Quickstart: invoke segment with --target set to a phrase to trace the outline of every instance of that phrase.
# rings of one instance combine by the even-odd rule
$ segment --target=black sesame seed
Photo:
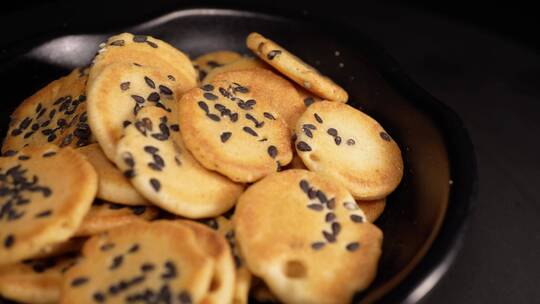
[[[130,82],[124,82],[120,84],[120,89],[123,91],[125,91],[129,89],[130,87]]]
[[[311,244],[312,249],[317,250],[318,250],[322,249],[325,245],[325,243],[323,242],[315,242]]]
[[[308,97],[304,99],[304,103],[306,107],[308,107],[315,102],[314,98],[312,97]]]
[[[205,91],[210,92],[214,90],[214,86],[210,84],[207,84],[201,87],[201,89]]]
[[[231,137],[232,133],[230,132],[223,132],[220,136],[221,142],[224,143]]]
[[[21,134],[22,134],[22,130],[20,129],[13,129],[12,133],[11,131],[11,136],[17,136]]]
[[[275,120],[275,118],[272,114],[268,112],[264,112],[263,114],[265,118],[272,120]]]
[[[231,121],[232,122],[236,122],[238,119],[238,113],[234,113],[229,116]]]
[[[32,118],[26,117],[25,118],[21,123],[20,122],[19,128],[24,130],[25,129],[29,126],[32,120]]]
[[[112,263],[109,267],[109,270],[113,270],[121,266],[123,262],[123,256],[121,255],[114,257]]]
[[[131,207],[131,209],[133,213],[133,214],[137,215],[141,215],[146,212],[146,207],[144,206],[135,206]]]
[[[315,188],[311,188],[309,189],[307,194],[308,194],[309,199],[314,199],[316,196],[317,190],[313,189]]]
[[[12,150],[8,150],[4,152],[3,156],[8,157],[10,157],[15,155],[19,152]]]
[[[307,137],[312,138],[313,138],[313,135],[310,129],[304,128],[303,127],[303,131]]]
[[[110,43],[110,45],[115,46],[123,46],[125,45],[125,41],[121,39],[120,40],[116,40]]]
[[[131,124],[133,122],[126,120],[124,121],[123,122],[123,128],[125,128]]]
[[[29,160],[30,158],[30,157],[25,155],[21,155],[17,158],[22,161]]]
[[[15,238],[14,235],[11,234],[7,236],[4,240],[4,246],[5,248],[9,248],[12,247],[15,242]]]
[[[267,55],[267,59],[269,60],[273,60],[276,56],[278,56],[283,52],[280,50],[274,50],[270,51]]]
[[[148,95],[147,100],[151,102],[158,102],[160,100],[160,96],[157,92],[153,92]]]
[[[154,270],[155,268],[154,264],[150,263],[145,263],[141,265],[141,271],[144,272],[148,272]]]
[[[310,146],[305,142],[303,141],[299,141],[296,146],[299,151],[304,152],[308,152],[312,150]]]
[[[233,88],[233,91],[236,93],[248,93],[249,91],[249,89],[248,88],[241,85],[237,83],[233,83],[237,86]]]
[[[328,209],[332,210],[335,209],[335,198],[331,198],[333,199],[328,200],[326,205]]]
[[[217,100],[218,98],[218,96],[214,95],[215,94],[208,92],[206,92],[202,95],[208,100]]]
[[[206,113],[210,112],[209,111],[208,106],[204,101],[199,101],[198,104],[201,109]]]
[[[103,293],[97,292],[93,294],[93,298],[96,302],[101,303],[103,303],[105,300],[105,295]]]
[[[160,155],[156,154],[154,154],[153,157],[154,162],[155,162],[158,166],[165,167],[165,163],[163,159]]]
[[[268,147],[267,151],[270,157],[275,159],[278,154],[278,149],[274,146],[272,145]]]
[[[55,151],[49,151],[51,152],[47,152],[42,155],[42,157],[47,158],[47,157],[51,157],[57,154],[56,153]]]
[[[135,171],[133,169],[129,169],[125,171],[124,170],[123,174],[126,178],[130,179],[134,177],[135,177]]]
[[[214,114],[207,114],[207,117],[214,121],[215,121],[219,122],[221,119],[218,115]]]
[[[132,154],[129,152],[125,152],[123,155],[123,160],[125,164],[131,168],[132,168],[136,165],[135,164]]]
[[[390,136],[385,132],[380,132],[380,134],[379,134],[382,139],[389,142],[392,140]]]
[[[335,137],[336,136],[338,135],[338,131],[334,128],[329,128],[327,131],[328,134]]]
[[[27,138],[28,138],[34,134],[34,132],[32,131],[29,132],[24,135],[25,140]]]
[[[155,89],[156,86],[155,85],[154,81],[150,78],[146,76],[144,76],[144,79],[146,83],[150,88]]]
[[[147,36],[143,35],[134,35],[133,37],[133,41],[139,43],[146,42],[147,40]]]
[[[167,78],[172,81],[175,81],[176,80],[174,76],[172,75],[168,75]]]
[[[314,113],[314,116],[317,122],[322,124],[323,122],[322,118],[316,113]]]
[[[178,124],[172,124],[170,127],[171,130],[175,132],[179,132],[180,130],[180,128]]]
[[[180,304],[192,304],[192,301],[191,296],[188,291],[183,291],[179,294],[178,298],[180,302]]]
[[[128,251],[128,253],[132,253],[136,252],[140,249],[140,245],[139,244],[135,244],[133,245],[132,246]]]
[[[357,250],[360,246],[361,245],[357,242],[354,242],[347,244],[346,247],[347,250],[352,252],[353,251]]]
[[[156,178],[151,178],[149,182],[150,182],[150,184],[154,190],[154,191],[159,192],[160,188],[161,188],[161,184],[160,184],[159,180],[155,179]]]
[[[354,214],[350,216],[351,221],[355,222],[356,223],[363,223],[364,221],[363,217],[359,215]]]
[[[86,277],[80,277],[73,279],[71,282],[71,286],[73,287],[77,287],[84,284],[88,282],[90,280]]]
[[[317,204],[309,204],[311,205],[307,205],[307,208],[311,209],[315,211],[322,211],[323,209],[323,205]]]
[[[166,272],[161,275],[162,278],[166,280],[169,279],[175,278],[177,276],[177,272],[175,264],[171,261],[166,261],[164,265],[166,269]]]
[[[255,137],[259,136],[258,135],[254,130],[249,127],[245,126],[243,127],[243,131]]]
[[[33,131],[37,131],[39,128],[40,127],[38,123],[33,123],[35,124],[32,124],[31,128]]]
[[[331,222],[335,220],[336,219],[336,215],[332,212],[330,212],[326,214],[325,219],[326,222]]]
[[[342,140],[340,136],[336,136],[334,139],[336,145],[340,145]]]
[[[172,95],[173,93],[173,91],[169,88],[168,87],[163,85],[159,85],[160,94],[161,93],[167,95]]]
[[[332,243],[336,241],[336,239],[334,235],[335,234],[329,233],[328,232],[323,230],[322,233],[325,239],[330,243]]]
[[[326,203],[327,202],[327,198],[324,192],[320,190],[318,190],[316,194],[316,195],[318,199],[321,203],[322,204]]]
[[[303,192],[307,194],[309,191],[309,182],[306,180],[301,180],[299,184],[299,185]]]
[[[154,154],[160,151],[159,150],[157,147],[148,145],[143,148],[145,152],[146,152],[153,155]]]
[[[212,68],[218,68],[216,67],[224,66],[218,62],[217,62],[213,60],[209,60],[208,62],[207,60],[207,65]]]
[[[348,139],[346,143],[347,143],[347,145],[351,146],[355,144],[355,143],[354,139]]]
[[[146,41],[147,44],[153,48],[158,48],[158,45],[155,43],[150,41]]]
[[[341,226],[340,223],[336,222],[333,222],[331,225],[332,233],[333,231],[334,236],[337,236],[341,230]]]
[[[144,103],[145,101],[146,100],[142,97],[137,95],[131,95],[132,99],[136,100],[134,101],[140,104]]]
[[[100,248],[101,251],[107,251],[113,248],[114,248],[115,244],[114,246],[114,243],[107,243],[103,245]]]
[[[53,211],[49,209],[50,210],[46,210],[36,214],[35,217],[36,218],[40,218],[47,217],[51,215]]]

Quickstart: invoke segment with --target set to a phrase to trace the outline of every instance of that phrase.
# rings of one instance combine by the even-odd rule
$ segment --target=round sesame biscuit
[[[124,33],[107,38],[107,41],[101,44],[97,54],[91,64],[88,83],[90,87],[97,77],[108,65],[116,63],[126,63],[152,67],[160,70],[171,81],[175,82],[176,93],[180,94],[196,86],[198,76],[188,56],[179,50],[165,42],[150,36],[142,35],[134,35],[130,33]]]
[[[263,279],[273,293],[282,301],[288,303],[349,303],[354,293],[366,289],[375,277],[378,261],[381,254],[382,232],[375,226],[367,221],[365,216],[345,187],[321,175],[305,170],[288,170],[270,175],[253,185],[241,196],[237,205],[234,219],[235,229],[241,252],[253,274]]]
[[[66,272],[61,290],[60,303],[112,303],[199,303],[205,297],[210,286],[214,268],[214,260],[202,250],[192,230],[187,227],[168,221],[157,221],[150,223],[139,222],[123,226],[93,237],[83,247],[83,258],[79,263]]]
[[[222,73],[235,71],[246,70],[257,68],[271,70],[272,68],[268,65],[262,61],[256,58],[248,57],[243,57],[239,59],[219,67],[217,67],[209,71],[205,78],[202,81],[203,84],[207,84],[213,82],[216,76]]]
[[[80,147],[96,141],[87,123],[86,102],[86,86],[87,76],[79,69],[75,69],[68,75],[52,82],[22,102],[12,114],[7,135],[4,140],[1,152],[18,151],[27,145],[39,145],[50,143],[62,146]]]
[[[210,287],[206,295],[201,302],[205,304],[215,304],[219,303],[228,304],[232,303],[236,274],[234,262],[230,248],[224,236],[204,225],[203,224],[187,220],[180,220],[174,222],[188,227],[194,232],[198,243],[204,252],[205,252],[215,261],[214,272]]]
[[[327,100],[342,102],[347,102],[348,98],[347,92],[341,87],[312,67],[273,41],[264,37],[258,33],[252,33],[247,36],[246,43],[247,47],[253,51],[257,56],[295,82],[309,91]]]
[[[239,247],[236,240],[232,220],[224,216],[220,216],[215,218],[205,219],[202,223],[217,231],[221,235],[225,237],[230,247],[232,255],[234,259],[236,274],[234,285],[234,292],[232,300],[232,303],[237,304],[247,304],[252,277],[251,273],[247,268],[244,260],[240,254]]]
[[[58,303],[64,273],[70,268],[75,265],[78,259],[77,255],[64,255],[66,256],[42,259],[32,259],[0,267],[0,296],[18,302],[34,304],[47,304]]]
[[[386,198],[376,200],[368,201],[363,201],[357,200],[356,202],[358,206],[362,209],[366,216],[367,221],[371,222],[372,223],[376,221],[382,214],[383,213],[386,206]]]
[[[308,107],[297,123],[296,130],[297,137],[295,146],[298,153],[307,167],[312,171],[331,177],[345,186],[357,200],[373,200],[384,198],[396,188],[400,182],[403,174],[403,162],[400,149],[379,123],[364,113],[346,104],[324,101],[315,103]]]
[[[115,162],[139,192],[154,204],[172,213],[189,218],[201,218],[219,215],[232,207],[243,190],[243,185],[236,183],[217,173],[206,169],[199,164],[185,147],[183,139],[184,130],[180,131],[175,121],[170,121],[165,110],[155,107],[146,107],[139,112],[134,123],[125,129],[125,136],[119,141]]]
[[[176,88],[177,82],[171,80],[158,69],[126,63],[117,63],[106,66],[95,79],[93,83],[88,85],[88,115],[89,123],[104,153],[110,160],[114,161],[117,142],[123,136],[125,128],[133,122],[138,112],[143,108],[150,105],[160,107],[171,113],[175,110],[178,95]]]
[[[84,218],[81,224],[75,234],[75,236],[91,236],[125,225],[136,222],[149,221],[157,218],[159,214],[159,210],[155,207],[140,205],[142,206],[128,206],[110,203],[96,200]]]
[[[89,162],[79,153],[70,147],[62,148],[48,144],[23,148],[20,152],[8,157],[0,157],[0,265],[12,263],[32,257],[42,251],[47,246],[68,240],[75,232],[94,200],[97,187],[97,174]]]
[[[242,55],[236,52],[225,50],[220,51],[216,51],[204,54],[198,57],[193,60],[193,64],[194,68],[198,71],[198,79],[201,83],[206,77],[212,69],[218,68],[242,58]]]
[[[219,81],[194,89],[183,95],[179,104],[179,118],[185,144],[187,148],[204,167],[218,172],[237,182],[253,182],[279,169],[290,162],[292,158],[292,152],[289,131],[285,122],[266,100],[256,99],[253,91],[257,88],[250,88],[242,83],[227,81]]]
[[[92,164],[98,175],[99,179],[98,189],[96,197],[109,202],[132,206],[147,205],[149,204],[148,200],[138,193],[138,191],[132,186],[130,182],[116,166],[116,165],[109,160],[104,153],[99,144],[95,143],[78,149],[78,151],[86,156],[88,161]]]
[[[240,83],[251,91],[251,98],[263,101],[269,105],[287,124],[290,130],[294,130],[297,121],[300,116],[306,109],[303,100],[293,85],[287,80],[267,69],[254,68],[248,70],[232,71],[221,73],[215,76],[213,80],[217,82],[222,81],[226,81],[234,83]]]

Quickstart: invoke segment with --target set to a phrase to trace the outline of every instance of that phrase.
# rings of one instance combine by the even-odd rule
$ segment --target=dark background
[[[502,2],[410,1],[361,1],[353,5],[344,1],[331,0],[324,3],[281,1],[251,1],[255,5],[275,8],[277,14],[281,8],[321,16],[320,22],[336,18],[351,24],[359,31],[380,43],[400,64],[412,79],[434,96],[454,109],[462,118],[471,135],[476,150],[479,175],[479,193],[463,247],[454,264],[436,287],[423,302],[428,303],[538,303],[540,298],[540,143],[540,40],[537,10],[523,1]],[[182,1],[157,0],[137,3],[133,1],[97,1],[73,3],[74,1],[42,1],[30,0],[0,5],[0,60],[7,60],[6,51],[32,37],[51,32],[96,32],[137,23],[182,6]],[[226,1],[232,6],[239,1]]]

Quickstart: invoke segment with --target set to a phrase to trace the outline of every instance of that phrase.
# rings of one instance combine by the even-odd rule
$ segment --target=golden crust
[[[380,199],[371,201],[362,201],[358,200],[356,201],[357,205],[361,208],[366,215],[366,219],[370,222],[375,222],[382,214],[383,213],[386,206],[386,198],[382,198],[384,199]]]
[[[288,77],[307,90],[325,99],[340,102],[347,102],[348,98],[348,94],[345,90],[328,78],[319,73],[316,69],[310,66],[300,59],[273,41],[264,37],[257,33],[251,33],[246,40],[246,46],[250,49],[261,59]]]

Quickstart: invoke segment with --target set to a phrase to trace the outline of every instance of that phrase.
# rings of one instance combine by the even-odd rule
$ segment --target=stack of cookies
[[[347,104],[347,91],[276,43],[254,32],[247,37],[246,45],[257,57],[249,57],[230,51],[210,52],[191,61],[183,52],[155,37],[122,33],[104,41],[90,64],[54,81],[21,103],[12,115],[0,158],[0,296],[25,303],[247,303],[250,295],[258,300],[292,303],[347,303],[374,280],[381,251],[383,234],[373,223],[384,210],[387,196],[398,186],[403,174],[403,163],[399,146],[377,121]]]

